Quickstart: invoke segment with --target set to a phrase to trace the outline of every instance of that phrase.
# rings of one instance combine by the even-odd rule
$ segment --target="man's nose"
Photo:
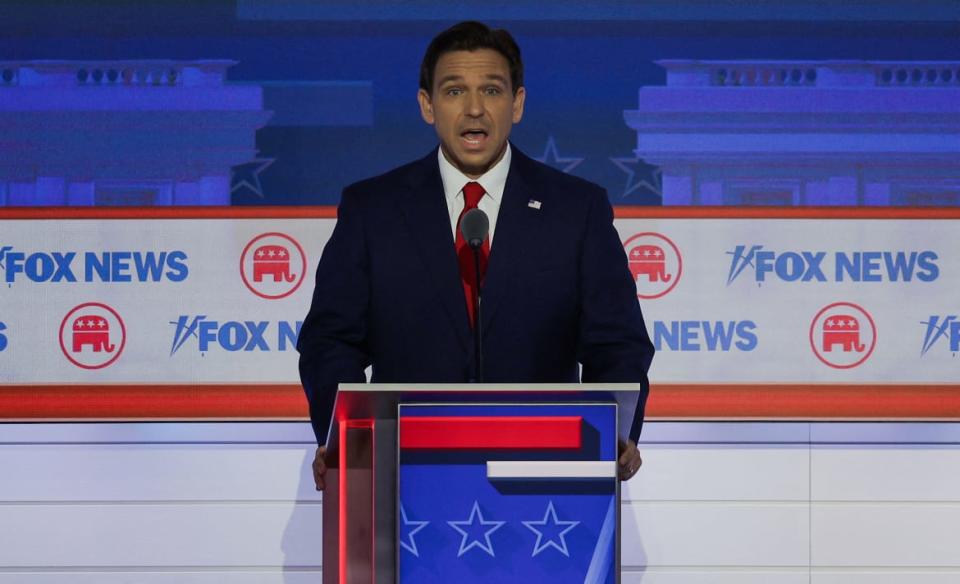
[[[467,100],[465,104],[465,114],[471,117],[481,117],[484,111],[483,106],[483,98],[479,93],[468,93]]]

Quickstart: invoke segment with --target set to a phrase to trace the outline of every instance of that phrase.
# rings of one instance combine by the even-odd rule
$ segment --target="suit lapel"
[[[531,208],[528,204],[535,193],[531,191],[525,178],[525,156],[517,149],[513,147],[511,166],[506,182],[495,229],[495,237],[491,251],[489,263],[482,290],[482,323],[484,332],[488,331],[499,307],[505,299],[515,292],[512,288],[517,279],[517,270],[524,265],[523,257],[538,232],[541,214],[539,210]]]
[[[466,352],[471,341],[471,335],[459,269],[442,182],[440,175],[435,150],[415,166],[403,196],[398,198],[402,215],[416,246],[414,252],[419,255],[430,277],[444,311],[455,329],[462,346]]]

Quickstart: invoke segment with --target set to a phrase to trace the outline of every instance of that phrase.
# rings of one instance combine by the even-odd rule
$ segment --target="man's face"
[[[443,154],[450,162],[470,178],[478,178],[502,158],[512,125],[522,119],[525,91],[521,86],[514,95],[511,85],[509,65],[505,57],[491,49],[481,49],[474,51],[456,51],[443,54],[438,61],[434,73],[434,83],[430,94],[421,89],[417,95],[423,119],[434,126],[440,140]]]

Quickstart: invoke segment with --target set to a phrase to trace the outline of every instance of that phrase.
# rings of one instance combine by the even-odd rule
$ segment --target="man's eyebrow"
[[[437,82],[437,85],[441,86],[450,82],[461,82],[465,78],[461,75],[455,74],[450,74],[440,78]],[[507,78],[499,74],[489,74],[484,77],[488,80],[497,81],[505,85],[507,84]]]
[[[463,76],[459,75],[446,75],[438,80],[437,83],[438,85],[442,85],[449,82],[463,81]]]

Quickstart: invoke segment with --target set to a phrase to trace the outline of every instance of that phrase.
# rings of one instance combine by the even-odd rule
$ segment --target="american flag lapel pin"
[[[540,210],[542,206],[542,205],[541,201],[533,199],[528,200],[528,207],[536,210]]]

